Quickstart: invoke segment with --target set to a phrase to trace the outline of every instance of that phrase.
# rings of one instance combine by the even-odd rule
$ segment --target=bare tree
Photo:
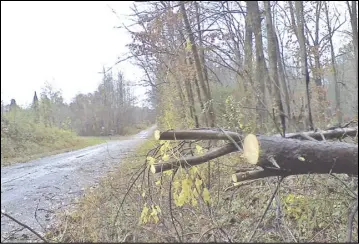
[[[184,4],[184,2],[180,2],[180,9],[183,16],[183,19],[186,31],[189,38],[189,43],[190,43],[197,75],[200,84],[204,95],[205,97],[206,102],[209,102],[208,116],[210,121],[210,126],[214,128],[215,122],[215,115],[213,109],[213,105],[211,99],[211,95],[207,85],[206,87],[204,74],[203,69],[201,65],[200,57],[191,27],[189,21],[186,10]]]
[[[355,58],[355,62],[356,78],[355,76],[356,84],[356,89],[358,89],[358,44],[358,20],[357,5],[357,1],[351,1],[351,6],[349,2],[350,1],[346,1],[347,6],[349,11],[351,23],[353,40],[354,52]],[[356,111],[358,111],[358,97],[357,95],[356,107]]]
[[[273,89],[273,93],[275,97],[276,104],[279,111],[279,115],[282,127],[282,132],[284,137],[286,128],[285,117],[281,95],[282,91],[281,87],[281,83],[279,82],[278,69],[277,51],[276,38],[276,34],[272,22],[272,17],[271,12],[270,1],[263,1],[264,5],[266,14],[267,32],[268,47],[269,61],[270,71],[272,82],[274,85]]]
[[[306,96],[308,112],[309,127],[312,129],[314,128],[313,120],[312,118],[310,92],[310,78],[309,74],[307,54],[306,47],[306,41],[304,33],[304,26],[305,22],[304,17],[303,2],[299,1],[295,1],[295,13],[297,25],[296,28],[296,32],[299,43],[300,49],[300,53],[301,67],[303,78],[306,88]],[[294,12],[293,8],[292,3],[293,2],[289,1],[292,18],[294,21]],[[293,22],[294,27],[295,26],[295,22]]]

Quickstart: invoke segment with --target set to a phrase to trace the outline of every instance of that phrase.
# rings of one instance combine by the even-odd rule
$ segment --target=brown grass
[[[142,174],[129,192],[129,188],[138,174],[138,170],[145,163],[145,157],[136,157],[124,160],[115,172],[108,175],[96,189],[88,189],[76,208],[59,214],[59,224],[48,233],[47,237],[53,240],[67,242],[89,241],[94,242],[174,242],[180,240],[184,242],[206,242],[210,241],[223,242],[230,240],[234,242],[244,242],[248,241],[263,214],[277,182],[277,178],[270,178],[256,181],[250,184],[224,191],[231,186],[230,175],[241,162],[237,154],[233,154],[211,162],[210,189],[212,204],[208,206],[199,196],[197,207],[187,204],[181,207],[177,207],[169,197],[170,176],[164,176],[161,185],[154,184],[162,177],[160,175]],[[353,205],[358,190],[356,178],[341,175],[337,176],[340,180],[328,175],[304,175],[288,177],[282,182],[278,196],[264,218],[251,241],[260,242],[302,242],[306,241],[317,242],[342,242],[346,240],[348,215]],[[150,207],[155,204],[161,207],[158,224],[151,221],[146,224],[139,224],[140,217],[145,203]],[[155,146],[156,141],[148,141],[135,153],[142,156]],[[354,222],[353,233],[353,241],[357,241],[358,228],[357,217]],[[204,175],[208,174],[208,164],[204,164],[198,168]],[[276,205],[280,206],[280,214]],[[172,206],[168,207],[171,200]]]

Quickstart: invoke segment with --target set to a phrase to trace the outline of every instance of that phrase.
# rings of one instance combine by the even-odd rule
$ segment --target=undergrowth
[[[233,153],[187,169],[170,170],[162,173],[154,174],[149,171],[152,164],[191,155],[201,155],[213,147],[202,141],[188,143],[150,140],[142,145],[131,158],[123,160],[116,171],[111,173],[95,188],[89,188],[77,207],[59,215],[59,224],[50,231],[47,236],[50,240],[66,242],[221,242],[340,242],[347,240],[348,224],[348,217],[353,208],[358,190],[357,178],[344,175],[310,175],[288,176],[282,180],[276,196],[264,218],[260,221],[280,179],[273,177],[248,182],[235,186],[231,183],[231,175],[240,168],[250,167],[244,161],[239,153]],[[228,98],[222,112],[222,127],[249,133],[255,130],[255,117],[249,113],[240,115],[232,98]],[[181,119],[170,105],[156,120],[161,131],[176,128],[191,128],[193,123],[187,124],[187,117]],[[353,227],[353,242],[357,241],[358,227],[356,216]],[[269,126],[267,132],[271,134],[276,131]],[[224,141],[216,141],[216,147],[220,146]]]
[[[79,137],[73,132],[55,127],[47,127],[42,123],[32,121],[31,118],[18,118],[15,120],[8,116],[1,116],[1,167],[15,163],[24,162],[33,159],[70,150],[78,149],[105,142],[103,139],[97,138],[91,138]]]
[[[231,184],[230,176],[238,165],[244,164],[238,154],[232,154],[210,162],[210,171],[208,164],[192,167],[190,171],[178,170],[173,179],[173,170],[158,176],[146,171],[145,161],[153,161],[146,153],[159,145],[159,141],[149,140],[143,144],[136,154],[144,156],[130,158],[123,161],[116,171],[104,178],[98,187],[88,189],[76,208],[61,214],[60,223],[46,236],[54,241],[73,242],[81,241],[92,242],[178,242],[200,242],[217,241],[247,242],[250,238],[263,213],[278,181],[275,177],[256,181],[236,187]],[[251,241],[260,242],[341,242],[346,239],[348,216],[357,193],[357,182],[355,178],[339,175],[335,177],[328,175],[289,176],[283,180],[279,189],[278,199],[275,200]],[[353,241],[357,241],[358,226],[354,220]],[[162,150],[160,160],[166,159],[165,153],[171,154],[170,150]],[[204,145],[195,147],[199,154],[206,150]],[[206,188],[209,193],[204,193]]]

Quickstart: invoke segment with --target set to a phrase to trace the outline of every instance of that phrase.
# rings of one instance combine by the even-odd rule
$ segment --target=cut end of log
[[[245,137],[243,146],[244,156],[247,160],[248,163],[256,165],[258,161],[259,155],[259,143],[256,136],[252,134],[250,134]]]
[[[237,178],[236,174],[233,174],[232,176],[232,180],[235,184],[237,182]]]
[[[150,170],[154,175],[156,172],[156,167],[153,165],[151,165]]]
[[[155,140],[159,140],[160,138],[160,131],[159,130],[155,130],[154,134]]]

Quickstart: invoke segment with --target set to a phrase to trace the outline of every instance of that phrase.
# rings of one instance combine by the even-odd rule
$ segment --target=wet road
[[[122,158],[129,154],[146,139],[152,136],[155,126],[143,131],[125,140],[111,141],[103,144],[97,145],[74,151],[46,157],[28,162],[1,168],[1,209],[12,216],[43,234],[43,229],[52,224],[55,210],[70,207],[74,202],[75,198],[81,196],[86,187],[96,184],[103,175],[110,171],[112,167],[120,163]],[[1,242],[5,241],[26,240],[37,239],[27,230],[19,231],[20,226],[1,214]],[[37,220],[35,218],[36,211]]]

